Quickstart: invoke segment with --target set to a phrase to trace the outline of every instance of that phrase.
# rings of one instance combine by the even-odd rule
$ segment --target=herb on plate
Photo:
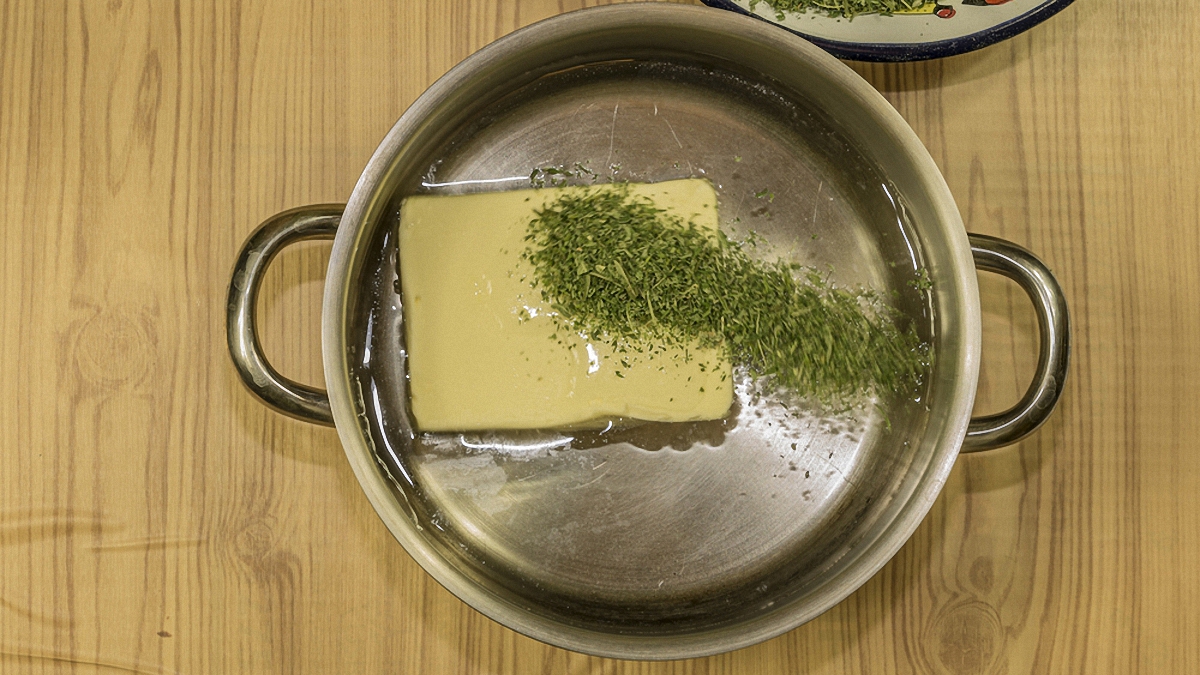
[[[749,7],[752,12],[763,1],[775,11],[777,20],[783,20],[787,13],[802,14],[810,11],[836,18],[851,18],[864,14],[877,14],[888,15],[902,11],[913,11],[927,4],[929,0],[750,0]]]

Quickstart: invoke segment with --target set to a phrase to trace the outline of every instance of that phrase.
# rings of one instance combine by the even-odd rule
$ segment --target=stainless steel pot
[[[1012,243],[966,233],[946,184],[913,132],[879,94],[849,69],[816,48],[763,22],[705,8],[650,3],[569,13],[518,31],[479,51],[439,80],[407,110],[374,153],[347,204],[300,208],[269,219],[249,238],[235,268],[229,296],[228,340],[235,365],[250,390],[284,414],[336,427],[348,459],[373,506],[404,549],[450,591],[486,615],[520,632],[568,649],[623,658],[683,658],[722,652],[765,640],[810,620],[853,592],[893,556],[932,506],[958,454],[1014,443],[1047,419],[1062,389],[1068,357],[1067,313],[1061,290],[1044,264]],[[718,187],[726,227],[750,225],[780,250],[817,266],[831,265],[836,281],[887,290],[933,345],[934,363],[921,396],[880,401],[883,412],[868,410],[846,419],[783,410],[742,383],[737,414],[719,423],[589,440],[554,430],[506,436],[421,434],[405,414],[403,312],[395,281],[395,228],[399,198],[420,191],[463,191],[527,187],[532,168],[581,166],[589,171],[639,181],[704,174]],[[257,289],[271,257],[292,241],[336,236],[326,282],[322,334],[327,393],[294,383],[277,373],[262,356],[253,321]],[[1042,347],[1034,382],[1017,406],[1000,415],[970,419],[979,368],[980,326],[976,269],[1004,274],[1025,288],[1038,314]],[[917,267],[928,270],[931,287],[907,287]]]

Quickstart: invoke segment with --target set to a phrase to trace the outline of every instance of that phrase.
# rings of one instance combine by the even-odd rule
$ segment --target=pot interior
[[[924,513],[949,468],[962,433],[964,377],[973,393],[974,376],[964,365],[963,283],[948,225],[932,206],[926,171],[851,95],[837,92],[820,57],[794,45],[783,55],[738,35],[758,28],[705,14],[650,11],[643,21],[604,30],[577,21],[572,34],[552,31],[523,45],[511,41],[465,63],[398,123],[374,199],[358,228],[346,283],[345,370],[363,443],[392,494],[381,513],[412,555],[460,597],[508,625],[560,645],[608,655],[653,657],[691,655],[751,642],[795,625],[843,597],[887,560]],[[407,412],[403,311],[397,271],[396,231],[400,199],[414,195],[531,188],[531,177],[548,185],[706,177],[718,190],[721,227],[735,238],[762,237],[759,254],[811,265],[842,287],[869,287],[888,297],[902,319],[932,346],[935,364],[919,392],[886,396],[851,413],[831,414],[760,391],[752,379],[739,374],[734,409],[724,421],[646,425],[609,433],[555,431],[431,434],[415,429]],[[933,289],[918,282],[932,274]]]

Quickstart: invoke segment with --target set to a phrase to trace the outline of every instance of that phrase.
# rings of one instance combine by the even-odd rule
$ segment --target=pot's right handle
[[[344,207],[340,205],[316,205],[285,211],[265,221],[246,241],[234,267],[227,304],[227,339],[232,360],[244,384],[259,398],[277,411],[302,420],[332,427],[334,420],[326,392],[291,380],[278,373],[265,358],[258,338],[256,316],[258,292],[266,270],[273,258],[287,245],[310,239],[334,239]]]
[[[977,269],[998,273],[1018,283],[1032,300],[1037,315],[1040,332],[1040,354],[1034,379],[1024,396],[1015,406],[1001,413],[971,419],[961,452],[968,453],[991,449],[1015,443],[1036,430],[1050,415],[1063,390],[1069,358],[1069,321],[1066,300],[1061,288],[1047,267],[1028,250],[1005,240],[983,235],[968,234]]]

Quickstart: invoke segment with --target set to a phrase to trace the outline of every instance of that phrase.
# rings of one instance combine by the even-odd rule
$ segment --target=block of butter
[[[459,195],[423,195],[406,198],[400,210],[399,261],[408,357],[411,408],[418,430],[427,431],[564,428],[618,418],[648,421],[690,421],[722,418],[733,403],[731,365],[719,351],[694,345],[671,348],[656,356],[616,354],[607,344],[566,330],[532,284],[533,268],[522,258],[528,226],[537,211],[568,190],[611,190],[613,186],[601,185]],[[631,195],[649,198],[656,206],[704,228],[718,228],[715,190],[706,180],[691,179],[628,186]]]

